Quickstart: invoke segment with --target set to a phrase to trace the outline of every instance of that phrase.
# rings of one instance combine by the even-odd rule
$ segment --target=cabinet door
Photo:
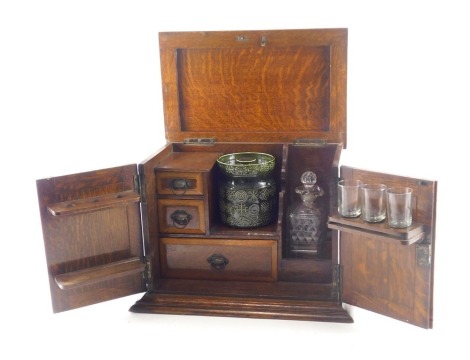
[[[53,309],[55,313],[145,291],[142,234],[140,210],[140,194],[136,191],[137,165],[120,167],[72,175],[37,180],[37,186]]]
[[[337,214],[331,214],[329,221],[329,227],[340,231],[340,262],[342,266],[342,298],[343,302],[363,308],[425,328],[432,328],[433,314],[433,277],[435,234],[436,195],[437,182],[397,176],[361,170],[342,166],[340,178],[361,180],[365,183],[382,183],[388,186],[404,186],[413,188],[412,211],[413,223],[409,228],[396,230],[388,227],[387,223],[373,224],[365,223],[361,218],[349,219],[343,218]]]

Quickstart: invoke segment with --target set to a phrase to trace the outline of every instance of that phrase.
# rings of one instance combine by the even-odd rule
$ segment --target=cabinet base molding
[[[254,318],[334,322],[343,323],[352,323],[353,319],[342,306],[341,302],[330,300],[301,299],[284,298],[280,297],[252,296],[189,294],[156,291],[147,293],[130,308],[130,312],[143,313],[189,315]]]

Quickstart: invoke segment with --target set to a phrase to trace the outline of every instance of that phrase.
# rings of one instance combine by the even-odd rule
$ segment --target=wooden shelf
[[[135,257],[133,258],[127,259],[99,266],[58,275],[54,279],[60,289],[67,290],[96,283],[101,281],[110,280],[145,271],[145,265],[140,258]]]
[[[253,238],[262,239],[266,238],[268,239],[280,237],[278,232],[277,223],[268,225],[260,227],[252,228],[235,228],[226,226],[222,224],[216,224],[210,228],[210,233],[214,236],[220,238]]]
[[[72,215],[99,210],[126,205],[130,203],[135,203],[140,201],[140,195],[133,190],[128,190],[122,192],[81,199],[74,200],[51,204],[47,206],[48,212],[53,216],[59,216]]]
[[[379,223],[369,223],[364,221],[361,217],[353,218],[347,218],[343,217],[338,214],[334,214],[329,217],[328,228],[343,231],[368,233],[369,234],[380,235],[384,237],[400,240],[403,245],[410,245],[423,239],[424,237],[424,224],[414,223],[410,226],[402,229],[392,228],[388,225],[386,221]]]

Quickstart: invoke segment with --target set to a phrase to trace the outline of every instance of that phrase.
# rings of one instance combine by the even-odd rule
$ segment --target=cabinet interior
[[[325,214],[328,215],[335,201],[335,187],[338,171],[338,161],[342,147],[337,144],[324,144],[317,146],[306,146],[290,144],[250,143],[218,143],[208,146],[203,146],[176,143],[168,145],[166,150],[158,155],[160,159],[155,162],[155,173],[159,171],[159,166],[176,153],[188,154],[193,153],[212,153],[225,154],[241,152],[259,152],[271,154],[275,157],[276,163],[273,175],[277,186],[278,199],[275,219],[269,225],[256,228],[245,229],[228,227],[220,222],[217,200],[217,192],[218,182],[221,177],[220,170],[215,162],[209,176],[211,185],[208,189],[209,208],[207,213],[210,213],[207,232],[199,235],[191,234],[190,238],[219,239],[237,239],[245,241],[252,239],[273,239],[277,245],[276,270],[278,282],[287,282],[298,284],[331,284],[335,283],[334,274],[334,267],[337,262],[337,243],[333,240],[332,231],[326,227],[327,216],[324,226],[327,231],[326,239],[322,252],[317,256],[309,258],[301,258],[291,254],[287,246],[287,230],[286,223],[289,210],[292,204],[298,201],[295,187],[299,185],[302,173],[306,171],[314,171],[317,176],[317,183],[324,191],[324,195],[319,200]],[[158,251],[163,251],[160,242],[179,235],[160,234],[154,239],[153,248]],[[164,281],[167,271],[163,270],[159,275],[158,279]],[[157,265],[162,258],[156,254],[155,259]],[[331,292],[326,296],[331,298]],[[147,198],[154,199],[154,195]],[[162,201],[166,200],[164,195]]]

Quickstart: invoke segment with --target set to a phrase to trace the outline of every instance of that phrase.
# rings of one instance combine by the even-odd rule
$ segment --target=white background
[[[451,358],[468,358],[468,259],[469,255],[468,212],[464,204],[469,202],[467,174],[470,65],[468,12],[463,9],[464,1],[244,1],[52,1],[17,1],[0,1],[0,137],[1,175],[0,238],[1,337],[0,354],[1,359],[31,358],[44,355],[50,359],[169,358],[272,359],[361,357],[365,359],[428,358],[431,354]],[[35,186],[36,179],[140,162],[158,150],[165,143],[161,97],[158,46],[158,31],[314,28],[349,27],[348,75],[348,146],[341,158],[343,164],[402,175],[439,180],[435,269],[434,330],[425,330],[355,308],[351,310],[356,323],[350,325],[307,322],[132,314],[127,310],[141,295],[133,296],[56,315],[52,315]]]

